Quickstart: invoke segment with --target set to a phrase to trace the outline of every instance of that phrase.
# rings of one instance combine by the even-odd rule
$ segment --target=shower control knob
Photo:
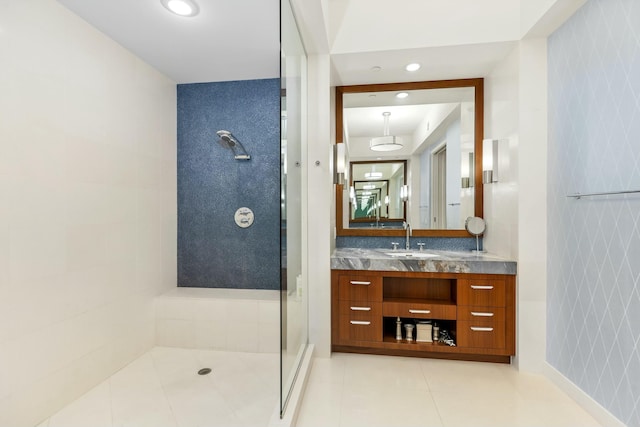
[[[249,208],[245,207],[240,207],[242,208],[237,209],[234,216],[235,221],[236,225],[242,228],[246,228],[250,227],[253,223],[254,219],[254,215],[253,211]]]

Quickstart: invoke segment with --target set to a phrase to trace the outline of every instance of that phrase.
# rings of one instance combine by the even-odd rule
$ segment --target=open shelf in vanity
[[[332,272],[332,350],[336,351],[474,360],[509,363],[511,356],[515,354],[515,274],[482,274],[450,272],[334,270]],[[440,330],[446,330],[455,343],[453,347],[443,342],[416,342],[415,330],[412,341],[407,341],[404,324],[426,321],[438,324]],[[403,340],[396,339],[396,320],[401,318]]]

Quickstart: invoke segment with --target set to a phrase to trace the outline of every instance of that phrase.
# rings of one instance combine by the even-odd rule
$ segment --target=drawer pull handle
[[[349,308],[353,311],[370,311],[371,309],[371,307],[360,307],[352,306]]]
[[[369,321],[355,321],[353,320],[349,322],[353,325],[369,325],[372,323]]]
[[[478,290],[490,290],[494,289],[494,286],[487,286],[475,285],[471,285],[471,289]]]
[[[367,285],[367,286],[371,284],[371,282],[369,281],[351,281],[349,282],[353,285]]]
[[[490,312],[473,312],[472,310],[471,314],[472,316],[479,317],[493,317],[494,315],[494,313]]]
[[[409,313],[414,314],[430,314],[431,312],[430,310],[426,310],[408,309]]]
[[[490,327],[475,327],[471,326],[470,329],[475,332],[491,332],[495,329],[494,328]]]

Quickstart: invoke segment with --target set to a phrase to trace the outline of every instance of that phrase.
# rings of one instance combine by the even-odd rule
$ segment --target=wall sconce
[[[346,164],[345,143],[338,143],[334,145],[334,161],[335,169],[334,184],[338,184],[343,185],[345,181]]]
[[[488,184],[498,182],[498,140],[486,139],[483,142],[483,184]]]
[[[473,186],[473,181],[470,177],[474,177],[474,153],[470,152],[468,156],[468,162],[465,162],[463,156],[463,161],[461,167],[461,188],[465,189]]]
[[[407,185],[403,185],[400,190],[400,195],[403,202],[409,201],[408,200],[409,196],[408,191],[408,187]]]

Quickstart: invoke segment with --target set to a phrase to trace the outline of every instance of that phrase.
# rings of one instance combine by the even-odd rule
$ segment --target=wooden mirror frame
[[[475,96],[474,134],[474,216],[483,218],[482,150],[482,143],[484,136],[484,81],[481,77],[471,79],[463,79],[399,83],[341,86],[336,87],[336,105],[335,112],[336,144],[343,143],[343,94],[391,91],[404,91],[420,89],[440,89],[466,87],[473,87]],[[336,183],[336,198],[335,202],[336,210],[336,236],[405,236],[405,231],[401,229],[378,229],[344,228],[343,217],[343,197],[344,185]],[[464,229],[449,230],[445,229],[412,229],[413,236],[420,237],[470,237],[469,233]]]

